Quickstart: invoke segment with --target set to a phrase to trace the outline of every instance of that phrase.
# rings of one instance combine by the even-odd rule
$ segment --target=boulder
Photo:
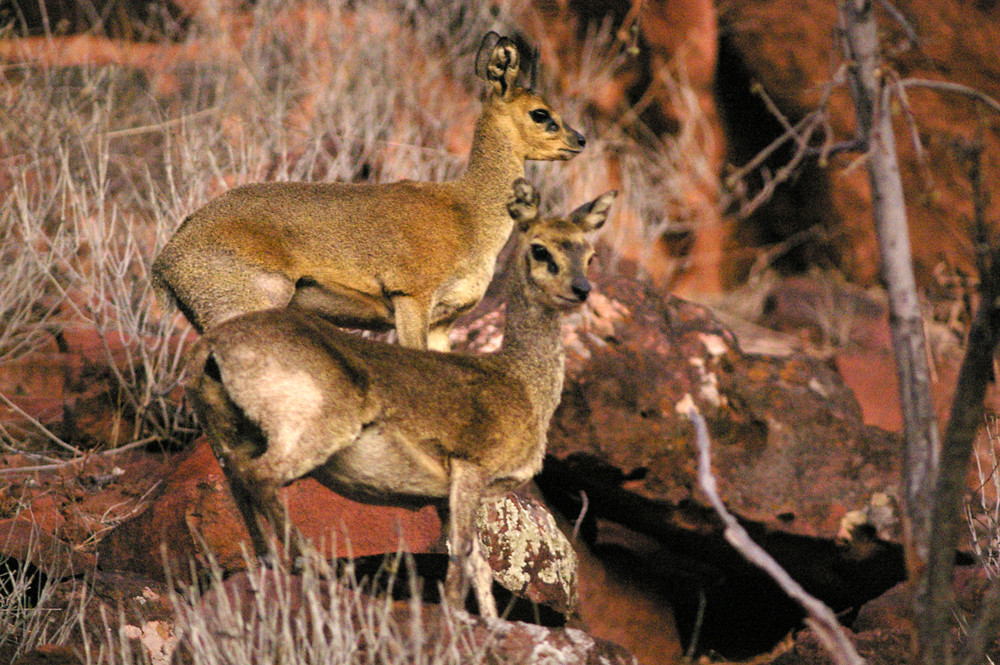
[[[487,559],[494,573],[495,581],[516,595],[549,607],[563,614],[572,614],[578,609],[577,570],[578,566],[576,553],[568,540],[559,529],[552,515],[541,500],[524,493],[511,493],[496,500],[484,502],[477,516],[477,526]]]
[[[107,570],[131,570],[162,579],[164,574],[162,546],[171,559],[185,566],[188,559],[203,558],[209,551],[224,570],[233,571],[245,568],[244,548],[249,548],[249,536],[233,500],[223,473],[205,438],[199,439],[164,482],[158,496],[144,512],[114,529],[99,544],[100,567]],[[440,520],[432,506],[416,510],[359,504],[330,491],[312,479],[306,478],[282,490],[282,499],[286,501],[294,525],[329,556],[362,556],[395,551],[402,545],[413,551],[425,551],[434,546],[440,536]]]
[[[705,307],[674,298],[644,283],[618,275],[603,275],[589,312],[568,337],[568,366],[563,398],[552,422],[548,451],[553,460],[582,468],[589,465],[637,497],[674,506],[706,506],[695,478],[696,459],[691,426],[676,407],[689,394],[709,423],[714,468],[722,497],[732,511],[773,531],[835,540],[846,512],[863,509],[876,495],[895,496],[899,473],[899,438],[864,423],[856,398],[829,363],[800,354],[772,357],[743,353],[735,336]]]
[[[712,649],[731,657],[747,657],[771,648],[802,619],[801,609],[764,575],[733,550],[697,484],[693,429],[676,407],[689,395],[709,422],[714,466],[723,499],[751,533],[800,583],[840,611],[850,612],[905,577],[897,502],[900,441],[898,436],[870,425],[834,363],[785,347],[778,356],[744,352],[737,337],[706,307],[673,297],[643,280],[630,277],[627,263],[613,273],[592,274],[596,288],[583,312],[565,321],[563,339],[568,362],[563,395],[550,427],[547,459],[538,483],[548,503],[573,522],[581,543],[603,564],[605,581],[628,583],[643,590],[645,603],[672,606],[684,647],[697,631],[700,649]],[[482,310],[455,331],[456,348],[491,349],[500,346],[503,312],[487,299]],[[588,605],[602,594],[591,592],[581,608],[582,616],[595,615]],[[593,625],[595,634],[612,634],[616,627]]]

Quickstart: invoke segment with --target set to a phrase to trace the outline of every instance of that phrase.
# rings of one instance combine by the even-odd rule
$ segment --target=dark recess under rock
[[[696,646],[699,653],[713,652],[731,659],[745,658],[767,651],[791,631],[802,627],[803,610],[767,576],[740,556],[723,536],[721,524],[708,509],[694,505],[676,505],[648,500],[619,486],[613,470],[592,457],[578,455],[562,460],[548,456],[542,473],[536,479],[548,503],[573,520],[581,510],[580,491],[587,494],[588,509],[580,529],[581,538],[610,569],[662,594],[674,608],[678,627],[687,649],[696,626],[701,594],[704,594],[704,613]],[[847,625],[862,605],[906,578],[902,550],[898,544],[876,540],[869,541],[863,558],[855,555],[855,550],[826,539],[774,531],[759,523],[741,520],[751,537],[774,557],[805,589],[828,604]],[[602,534],[617,524],[652,540],[657,548],[635,552],[617,544],[602,544]],[[697,527],[683,529],[682,523]]]

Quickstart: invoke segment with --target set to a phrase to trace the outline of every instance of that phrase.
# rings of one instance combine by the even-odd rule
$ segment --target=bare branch
[[[751,92],[759,96],[764,103],[768,111],[777,119],[784,129],[786,134],[794,138],[801,148],[804,147],[800,137],[795,131],[785,115],[781,111],[768,94],[764,88],[760,83],[756,82],[751,86]]]
[[[974,88],[962,84],[946,81],[940,81],[928,79],[910,78],[900,80],[899,84],[904,88],[913,87],[920,87],[943,92],[955,93],[970,97],[980,102],[988,107],[996,113],[1000,113],[1000,102],[983,92]]]
[[[812,118],[812,114],[805,117],[801,120],[792,128],[791,132],[787,132],[774,139],[769,145],[764,148],[751,160],[736,170],[726,178],[726,183],[727,187],[733,187],[736,182],[740,181],[759,167],[771,156],[786,143],[792,138],[792,133],[797,134]]]
[[[888,78],[890,85],[885,88],[884,93],[886,97],[894,93],[904,114],[917,161],[926,186],[930,189],[934,186],[933,177],[920,136],[917,122],[904,87],[900,83],[899,79],[894,72],[890,72]],[[887,108],[889,100],[885,99],[884,103]]]
[[[811,627],[839,665],[864,665],[865,661],[860,657],[830,608],[806,591],[762,548],[754,542],[735,518],[728,511],[718,493],[716,482],[711,470],[711,458],[710,443],[705,422],[689,395],[679,408],[690,418],[695,428],[698,453],[698,472],[699,482],[714,509],[725,525],[725,537],[745,558],[768,574],[788,595],[799,603],[808,615],[806,622]]]
[[[36,428],[48,439],[57,446],[76,456],[82,457],[86,455],[86,452],[71,445],[45,427],[42,423],[22,409],[9,399],[2,393],[0,393],[0,401],[5,406],[10,409],[23,418]]]
[[[896,7],[887,0],[878,0],[881,7],[898,23],[905,33],[909,42],[920,49],[920,42],[917,34],[911,23],[908,20]]]
[[[948,601],[933,586],[941,581],[930,569],[943,547],[941,539],[934,537],[935,493],[939,464],[940,439],[931,397],[928,355],[911,254],[905,202],[892,122],[884,96],[884,71],[876,22],[870,3],[856,0],[841,0],[838,4],[838,22],[845,59],[852,63],[848,75],[859,129],[870,138],[866,164],[869,176],[873,213],[883,273],[889,297],[891,331],[904,424],[903,475],[904,533],[907,566],[915,584],[912,605],[917,632],[915,662],[925,665],[947,663],[950,648],[947,622],[950,616]]]
[[[750,160],[727,176],[725,180],[726,187],[737,192],[727,203],[734,199],[742,200],[745,189],[738,186],[751,172],[758,171],[764,181],[761,187],[750,200],[742,202],[736,214],[741,218],[746,218],[772,197],[776,188],[793,177],[804,160],[818,158],[820,165],[825,167],[830,156],[844,152],[866,151],[868,145],[857,137],[851,141],[835,142],[828,116],[828,104],[833,91],[845,82],[846,65],[842,64],[828,81],[823,86],[816,109],[794,124],[790,122],[760,85],[756,83],[752,89],[762,100],[769,111],[784,128],[784,132]],[[765,162],[790,141],[795,141],[796,147],[790,159],[772,175],[762,172]],[[818,135],[823,138],[820,146],[813,145],[813,140]]]

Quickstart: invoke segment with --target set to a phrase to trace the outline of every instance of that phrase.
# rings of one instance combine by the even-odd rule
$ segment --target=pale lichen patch
[[[506,588],[518,593],[524,593],[533,582],[533,576],[542,584],[561,588],[571,608],[577,605],[576,588],[577,557],[571,545],[556,525],[551,515],[545,511],[528,512],[520,503],[510,496],[504,496],[491,505],[483,504],[478,514],[477,521],[484,549],[491,552],[493,560],[501,559],[507,564],[501,569],[494,569],[494,579]]]

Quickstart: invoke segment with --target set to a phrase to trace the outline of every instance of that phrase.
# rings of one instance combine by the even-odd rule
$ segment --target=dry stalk
[[[746,531],[726,508],[718,492],[716,480],[711,471],[711,457],[710,440],[705,422],[692,399],[688,396],[682,411],[694,424],[698,454],[698,473],[699,483],[713,508],[725,525],[724,536],[742,556],[762,570],[776,582],[789,596],[800,604],[807,615],[806,622],[812,628],[838,665],[864,665],[865,661],[860,657],[832,610],[821,601],[807,592],[762,548],[754,542]]]

